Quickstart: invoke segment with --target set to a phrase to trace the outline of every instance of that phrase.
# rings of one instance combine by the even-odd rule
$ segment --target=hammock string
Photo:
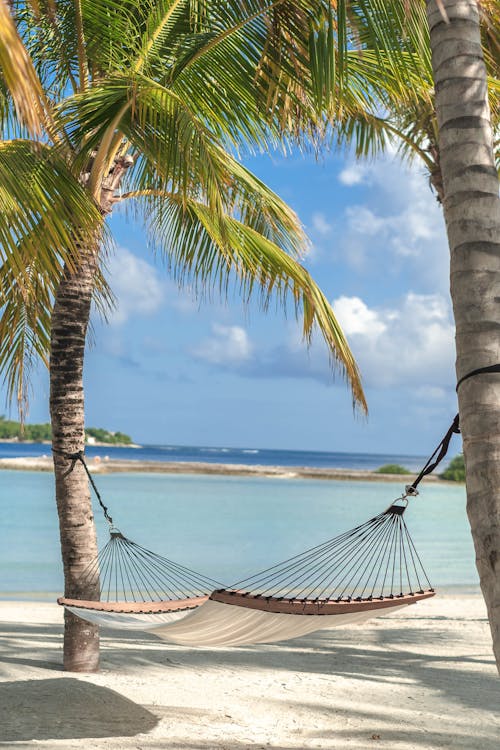
[[[101,593],[101,601],[169,601],[194,598],[207,595],[215,588],[220,588],[221,583],[151,552],[125,537],[118,530],[112,530],[110,539],[86,569],[81,577],[82,587],[95,586]]]

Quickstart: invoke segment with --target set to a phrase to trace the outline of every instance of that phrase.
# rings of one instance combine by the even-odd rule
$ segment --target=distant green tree
[[[0,439],[11,439],[19,436],[20,426],[18,422],[7,420],[2,416],[0,420]]]
[[[122,444],[131,444],[132,440],[130,436],[119,431],[114,433],[114,437],[116,442]]]
[[[22,427],[20,422],[11,420],[6,420],[4,416],[0,416],[0,440],[8,440],[16,439],[36,442],[51,441],[52,437],[52,430],[50,423],[36,424],[24,424]],[[130,444],[133,442],[130,436],[121,432],[111,432],[102,428],[87,428],[85,431],[87,436],[92,436],[99,442],[110,444]]]
[[[112,432],[99,428],[90,427],[85,429],[85,433],[87,437],[92,437],[99,442],[111,444],[132,444],[132,438],[127,434],[120,432]]]
[[[396,464],[388,464],[382,466],[375,470],[375,473],[388,474],[395,474],[399,475],[410,474],[411,472],[403,466]]]
[[[23,438],[26,440],[30,440],[35,442],[50,441],[52,436],[50,423],[40,424],[24,425]],[[21,430],[20,425],[18,425],[18,429]]]
[[[449,465],[444,472],[440,475],[442,479],[449,480],[447,481],[465,482],[465,464],[463,454],[460,454],[453,458]]]

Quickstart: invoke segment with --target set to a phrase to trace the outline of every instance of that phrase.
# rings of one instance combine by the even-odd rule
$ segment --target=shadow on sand
[[[477,665],[494,665],[493,655],[486,655],[482,649],[476,654],[447,655],[438,651],[432,654],[423,652],[425,645],[430,643],[439,644],[446,637],[437,621],[435,629],[427,629],[423,634],[418,628],[394,627],[373,631],[357,628],[354,632],[348,629],[323,631],[298,639],[277,644],[215,649],[202,648],[190,649],[158,641],[153,635],[111,631],[104,631],[102,640],[103,650],[103,666],[112,671],[124,671],[123,649],[126,649],[126,672],[154,664],[156,668],[164,666],[165,671],[179,667],[194,667],[198,673],[205,668],[223,667],[233,670],[269,669],[285,677],[287,672],[312,674],[331,677],[344,677],[375,684],[379,682],[390,683],[399,688],[402,696],[411,697],[412,687],[408,684],[409,678],[419,685],[436,691],[462,708],[477,708],[498,712],[500,704],[500,681],[494,669],[487,673],[477,670]]]
[[[166,681],[172,671],[180,668],[193,670],[193,689],[198,689],[198,679],[207,690],[208,670],[226,668],[234,672],[259,669],[271,670],[282,680],[289,673],[315,675],[335,681],[342,677],[373,684],[373,690],[381,682],[395,686],[402,702],[408,705],[414,685],[423,687],[455,705],[457,712],[479,709],[496,713],[500,704],[500,682],[493,668],[493,660],[483,646],[474,653],[470,643],[463,641],[464,653],[460,652],[460,634],[452,657],[434,648],[432,653],[425,653],[427,644],[444,642],[449,635],[438,620],[423,633],[418,629],[393,623],[388,629],[326,631],[277,645],[240,647],[231,649],[188,649],[161,642],[151,634],[102,631],[102,668],[125,678],[143,676],[151,669],[157,676],[160,669]],[[169,716],[173,707],[155,706],[156,716],[113,691],[88,682],[63,676],[45,680],[46,671],[61,668],[61,628],[54,626],[2,624],[0,628],[0,661],[4,661],[3,678],[9,680],[9,664],[24,665],[39,668],[41,680],[0,683],[0,746],[6,741],[130,736],[150,731],[161,719]],[[434,728],[434,732],[419,731],[411,735],[413,746],[446,746],[446,737]],[[476,740],[481,750],[498,750],[498,741],[492,742],[490,728]],[[351,737],[352,747],[356,747],[356,729],[350,726],[344,737],[336,736],[340,746]],[[348,718],[362,719],[362,706],[353,706]],[[467,738],[455,735],[455,746],[467,748]],[[320,731],[309,735],[310,739],[326,741],[325,735]],[[389,736],[390,732],[383,738],[396,743],[409,736]],[[39,718],[44,715],[53,719],[42,730]],[[311,709],[312,715],[322,707],[309,706],[305,695],[302,707]],[[244,750],[248,745],[231,741],[231,748]],[[78,730],[72,726],[72,717],[79,715]],[[155,740],[151,737],[146,747],[155,748]],[[8,703],[12,708],[7,714],[2,707]],[[182,748],[192,747],[188,737]],[[206,746],[199,743],[195,746],[201,750]],[[422,717],[416,716],[417,727]],[[416,715],[422,712],[415,706]]]
[[[158,719],[153,714],[112,690],[76,679],[64,678],[33,680],[0,683],[0,742],[56,739],[99,738],[121,736],[132,736],[149,731],[157,725]]]

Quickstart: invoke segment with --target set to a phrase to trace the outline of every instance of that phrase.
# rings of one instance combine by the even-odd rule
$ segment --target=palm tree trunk
[[[451,289],[456,327],[457,375],[458,380],[474,369],[498,363],[500,359],[500,208],[498,175],[495,168],[487,93],[486,74],[481,48],[478,8],[476,0],[442,0],[450,23],[444,22],[435,0],[427,0],[427,13],[430,32],[439,134],[439,149],[444,188],[444,210],[451,256]],[[459,409],[467,477],[467,509],[473,537],[481,586],[487,607],[497,665],[500,672],[500,382],[498,374],[482,374],[466,380],[459,388]]]
[[[56,295],[52,321],[50,368],[50,404],[52,427],[57,508],[59,516],[61,547],[64,571],[66,597],[92,600],[100,598],[98,588],[89,584],[82,588],[81,574],[97,553],[96,537],[87,477],[80,462],[72,462],[67,456],[84,449],[84,414],[83,369],[85,342],[89,318],[97,253],[92,251],[82,257],[81,265],[75,273],[66,272]],[[69,671],[88,672],[97,671],[99,666],[99,629],[65,610],[64,655],[64,668]]]

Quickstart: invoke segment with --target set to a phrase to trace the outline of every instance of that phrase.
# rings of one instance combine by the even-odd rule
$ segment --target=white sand
[[[103,653],[101,674],[76,676],[60,671],[62,614],[55,604],[0,602],[0,748],[104,749],[237,750],[268,748],[278,750],[318,748],[339,749],[428,750],[438,748],[500,750],[500,682],[493,662],[490,637],[483,603],[479,596],[445,596],[432,599],[361,627],[331,630],[282,644],[231,649],[191,650],[165,644],[149,634],[126,635],[103,631]]]
[[[415,474],[380,474],[373,471],[356,469],[254,465],[174,461],[119,460],[96,456],[85,459],[92,473],[124,473],[137,472],[175,474],[276,477],[281,478],[303,478],[312,479],[362,481],[405,483],[415,479]],[[53,472],[53,461],[50,455],[35,457],[0,458],[0,470],[38,471]],[[448,482],[435,475],[430,475],[425,478],[424,482],[458,486],[454,482]]]

